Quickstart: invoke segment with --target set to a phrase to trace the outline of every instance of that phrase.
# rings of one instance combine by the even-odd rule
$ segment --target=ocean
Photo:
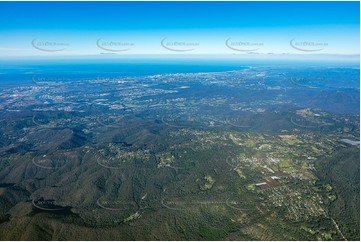
[[[108,78],[124,77],[145,76],[160,74],[185,73],[216,72],[239,70],[244,69],[244,66],[234,63],[224,63],[220,62],[216,63],[203,61],[199,62],[193,62],[185,60],[180,61],[168,60],[117,60],[113,61],[107,60],[100,61],[90,60],[69,60],[51,61],[37,60],[33,61],[28,60],[24,61],[0,61],[0,86],[10,86],[31,83],[33,78],[42,79],[68,81],[85,79]]]
[[[232,60],[218,59],[220,60],[194,59],[144,59],[140,58],[118,59],[111,58],[107,59],[88,59],[84,58],[80,59],[49,59],[44,58],[40,59],[22,59],[0,60],[0,87],[17,86],[27,84],[32,84],[33,79],[39,80],[60,81],[75,81],[102,78],[132,77],[139,76],[145,76],[161,74],[184,73],[215,72],[219,72],[241,70],[251,66],[262,66],[289,65],[294,66],[295,62],[291,63],[286,61]],[[306,62],[298,62],[298,64],[303,64]]]

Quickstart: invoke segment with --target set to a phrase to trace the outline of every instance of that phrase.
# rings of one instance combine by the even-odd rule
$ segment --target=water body
[[[310,65],[329,65],[329,63],[304,61],[267,60],[245,59],[233,59],[177,58],[171,58],[167,59],[161,58],[107,58],[67,58],[60,58],[22,59],[0,60],[0,87],[24,84],[33,84],[32,79],[35,78],[40,82],[42,78],[45,81],[71,81],[75,80],[103,78],[142,76],[161,74],[186,73],[213,72],[219,72],[241,70],[253,66],[279,66],[288,67]]]
[[[71,211],[72,207],[70,206],[64,206],[56,205],[54,200],[48,200],[40,199],[36,201],[32,201],[33,209],[33,213],[50,213],[60,215],[78,215]]]
[[[353,145],[360,145],[360,141],[347,139],[342,139],[339,141],[341,141],[348,144]]]
[[[9,86],[23,84],[33,84],[32,79],[34,78],[38,81],[68,81],[103,78],[146,76],[160,74],[187,73],[212,72],[219,72],[245,69],[245,65],[241,65],[237,63],[231,63],[199,61],[196,62],[188,60],[177,61],[173,60],[166,61],[162,60],[153,60],[148,60],[85,60],[73,60],[67,61],[63,60],[55,61],[43,61],[39,60],[35,61],[14,61],[8,62],[0,61],[0,86]]]

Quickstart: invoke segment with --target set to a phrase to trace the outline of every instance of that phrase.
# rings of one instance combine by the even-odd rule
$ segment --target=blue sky
[[[129,55],[209,55],[240,55],[247,56],[261,54],[288,54],[307,55],[312,54],[359,55],[359,2],[105,2],[0,2],[0,56],[12,56],[93,55],[106,54]]]

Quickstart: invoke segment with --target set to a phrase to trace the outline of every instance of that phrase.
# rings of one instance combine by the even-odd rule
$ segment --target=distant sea
[[[186,73],[213,72],[219,72],[241,70],[250,66],[275,65],[275,61],[257,61],[253,60],[249,61],[244,60],[240,61],[218,60],[208,60],[204,59],[200,60],[188,59],[100,59],[61,59],[57,60],[49,59],[13,59],[11,60],[0,60],[0,87],[18,86],[25,84],[33,84],[32,79],[48,81],[75,81],[102,78],[132,77],[137,76],[145,76],[161,74]],[[286,62],[277,62],[283,66]]]
[[[137,76],[145,76],[161,74],[184,73],[215,72],[238,70],[245,69],[240,64],[200,62],[196,63],[184,60],[179,62],[175,61],[146,60],[134,61],[88,61],[84,60],[78,61],[36,61],[12,61],[10,62],[0,61],[0,86],[13,85],[17,85],[27,83],[31,83],[32,78],[38,79],[68,81],[84,80],[100,78],[132,77]]]

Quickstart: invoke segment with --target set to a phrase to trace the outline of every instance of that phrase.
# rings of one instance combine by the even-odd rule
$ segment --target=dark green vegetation
[[[327,160],[321,160],[316,163],[317,173],[321,179],[318,185],[323,186],[323,193],[328,197],[333,198],[326,203],[329,207],[330,213],[339,223],[339,225],[345,236],[351,240],[359,240],[359,233],[358,229],[360,225],[360,218],[359,214],[360,208],[360,198],[359,194],[360,186],[359,154],[359,149],[352,147],[345,147]],[[329,189],[326,188],[330,185]]]
[[[358,70],[333,68],[325,70],[313,68],[309,69],[258,68],[231,72],[166,75],[67,82],[39,82],[34,86],[3,89],[0,94],[0,176],[0,239],[5,240],[316,240],[359,240],[359,143],[346,144],[343,140],[359,141],[359,101]]]

